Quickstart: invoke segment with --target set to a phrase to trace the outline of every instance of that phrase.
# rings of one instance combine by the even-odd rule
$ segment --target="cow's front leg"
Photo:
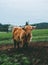
[[[28,45],[27,41],[24,41],[23,47],[28,47]]]

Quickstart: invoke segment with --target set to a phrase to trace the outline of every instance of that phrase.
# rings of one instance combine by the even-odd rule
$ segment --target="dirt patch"
[[[48,47],[48,42],[44,41],[45,42],[32,42],[31,41],[30,46],[32,46],[39,47],[37,46],[41,47],[39,46],[44,47]]]
[[[29,46],[32,47],[48,47],[48,42],[31,42]],[[8,50],[15,47],[14,46],[13,44],[8,44],[6,45],[0,45],[0,51],[3,50],[7,50],[8,48]]]

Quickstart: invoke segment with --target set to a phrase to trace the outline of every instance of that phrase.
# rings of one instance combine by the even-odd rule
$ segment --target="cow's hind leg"
[[[14,48],[16,48],[16,40],[14,40]]]
[[[17,42],[17,45],[19,49],[19,43],[21,42]]]

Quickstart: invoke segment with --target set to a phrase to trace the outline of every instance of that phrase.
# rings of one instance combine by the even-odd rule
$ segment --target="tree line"
[[[30,24],[31,25],[36,26],[37,29],[48,29],[48,23],[39,23],[37,24]],[[1,24],[0,22],[0,32],[9,32],[9,26],[12,26],[9,24]],[[27,25],[30,23],[27,22],[24,24]]]
[[[0,25],[0,30],[1,32],[5,31],[3,32],[8,32],[9,24],[3,24],[5,25],[1,24]]]
[[[48,29],[48,23],[37,23],[39,24],[34,24],[32,25],[36,26],[37,29]]]

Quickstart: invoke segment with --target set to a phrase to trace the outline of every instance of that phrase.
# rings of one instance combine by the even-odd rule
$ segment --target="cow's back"
[[[20,28],[15,28],[13,32],[13,39],[15,39],[17,41],[22,41],[24,39],[25,35],[25,32],[22,28],[18,27]]]

